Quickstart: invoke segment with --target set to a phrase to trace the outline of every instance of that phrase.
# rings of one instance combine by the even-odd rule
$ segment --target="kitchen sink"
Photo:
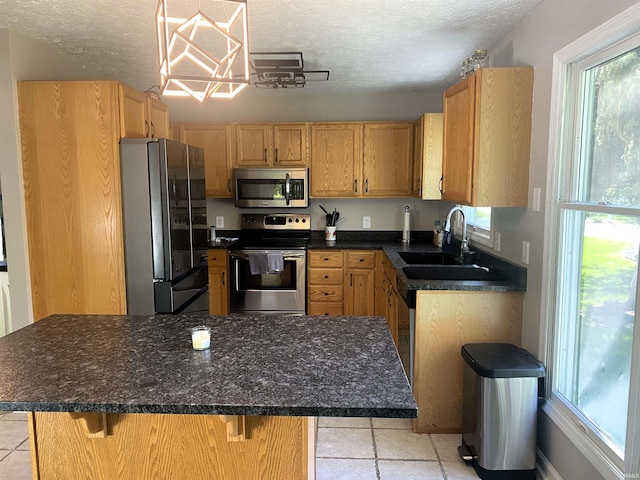
[[[475,265],[422,265],[418,266],[412,266],[404,267],[403,271],[407,278],[414,280],[441,280],[464,281],[504,281],[505,277],[498,271]]]
[[[452,252],[397,252],[400,257],[406,264],[411,265],[419,264],[422,265],[459,265],[458,255]]]

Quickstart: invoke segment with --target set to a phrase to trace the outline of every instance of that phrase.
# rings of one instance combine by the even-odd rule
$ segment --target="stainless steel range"
[[[306,248],[311,234],[310,215],[306,214],[245,214],[241,215],[242,231],[239,241],[230,252],[230,311],[264,315],[281,314],[304,315],[306,307]]]

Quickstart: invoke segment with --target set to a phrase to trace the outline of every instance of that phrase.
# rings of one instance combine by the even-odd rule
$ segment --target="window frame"
[[[634,329],[627,426],[626,446],[623,460],[616,454],[615,449],[597,434],[588,420],[560,396],[553,394],[555,356],[557,326],[555,322],[558,282],[556,276],[561,258],[551,252],[558,252],[561,240],[561,214],[563,209],[595,211],[605,213],[622,214],[631,210],[637,215],[637,209],[572,201],[579,190],[582,177],[573,173],[578,165],[580,152],[575,152],[575,133],[581,117],[583,84],[577,94],[571,96],[570,91],[575,85],[580,85],[581,72],[611,57],[614,51],[621,53],[630,49],[629,45],[637,45],[640,37],[640,5],[635,5],[595,29],[554,54],[549,131],[547,190],[550,200],[545,221],[545,239],[542,286],[541,337],[539,356],[545,359],[547,373],[551,380],[547,382],[547,401],[543,407],[545,412],[605,478],[625,478],[625,472],[640,473],[640,435],[634,432],[640,432],[640,323]],[[640,300],[640,286],[638,286],[636,298]],[[636,303],[636,313],[640,304]]]

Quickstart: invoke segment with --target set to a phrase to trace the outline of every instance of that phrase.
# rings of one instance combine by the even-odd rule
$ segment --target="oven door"
[[[306,264],[306,250],[242,250],[230,252],[230,312],[237,312],[263,314],[305,314]],[[283,270],[277,273],[251,274],[248,254],[252,252],[270,253],[282,252],[284,266]]]

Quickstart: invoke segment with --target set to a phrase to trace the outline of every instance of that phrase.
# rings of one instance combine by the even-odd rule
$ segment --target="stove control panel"
[[[311,223],[310,214],[281,214],[241,214],[241,228],[244,230],[311,230]]]

